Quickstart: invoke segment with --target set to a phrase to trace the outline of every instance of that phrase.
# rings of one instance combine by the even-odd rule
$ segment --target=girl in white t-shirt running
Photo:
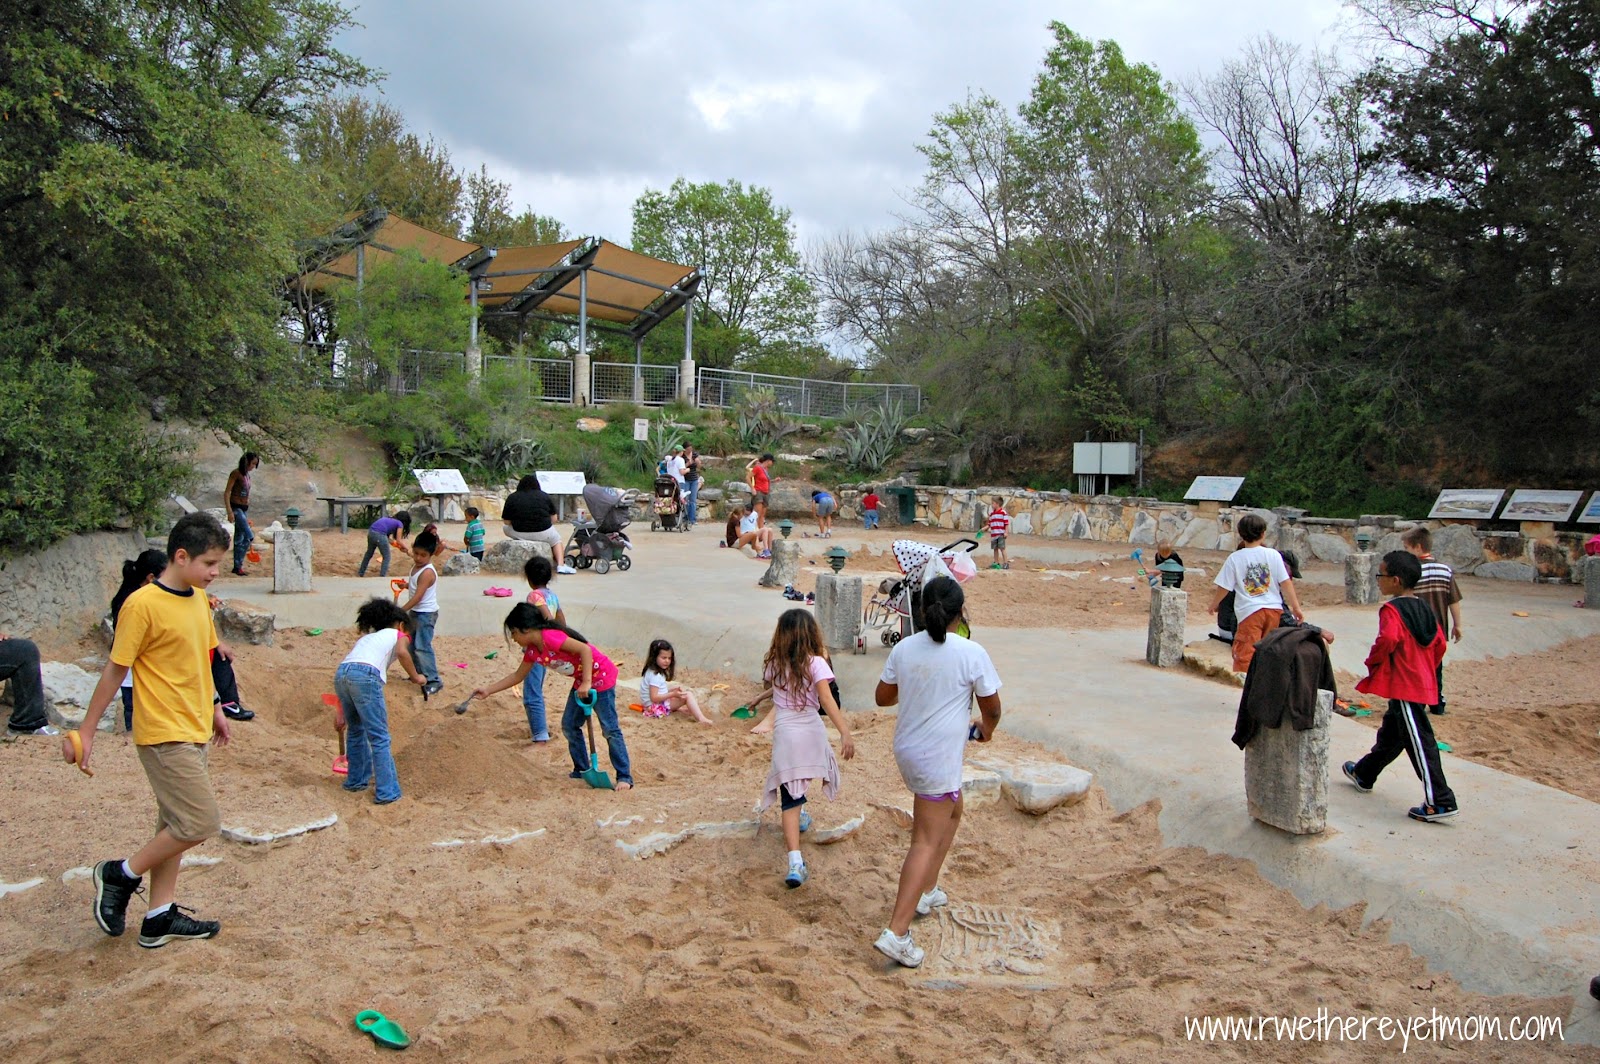
[[[357,793],[373,785],[376,804],[389,804],[402,796],[390,747],[390,735],[384,691],[389,665],[398,659],[411,682],[424,686],[428,682],[415,665],[407,633],[413,624],[410,617],[395,602],[373,597],[357,610],[357,630],[363,633],[336,671],[334,683],[342,724],[346,734],[347,776],[343,789]]]
[[[668,640],[656,639],[649,646],[640,683],[640,692],[645,716],[664,717],[674,711],[687,712],[699,723],[709,725],[713,723],[701,709],[693,691],[688,688],[672,684],[675,672],[675,651]]]
[[[966,741],[989,742],[1001,719],[1000,682],[989,655],[981,646],[957,633],[964,624],[964,594],[955,580],[939,576],[928,583],[921,594],[924,630],[898,642],[891,651],[874,694],[879,707],[899,705],[892,751],[902,776],[914,796],[912,841],[901,870],[897,895],[890,922],[875,942],[876,948],[903,966],[919,967],[925,952],[913,943],[909,929],[913,918],[948,904],[947,894],[938,887],[938,877],[960,822],[963,807],[961,783]],[[975,696],[981,713],[981,722],[970,721],[970,704]]]

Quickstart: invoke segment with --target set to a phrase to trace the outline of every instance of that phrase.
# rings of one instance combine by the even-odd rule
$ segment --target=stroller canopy
[[[623,503],[623,494],[619,489],[588,483],[583,489],[582,495],[586,506],[599,531],[606,532],[618,532],[630,522],[629,509]]]

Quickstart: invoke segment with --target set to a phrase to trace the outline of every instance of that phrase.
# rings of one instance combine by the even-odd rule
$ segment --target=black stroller
[[[594,568],[598,573],[605,574],[614,560],[619,570],[626,571],[631,567],[631,560],[625,553],[632,545],[623,530],[631,521],[631,509],[620,490],[590,483],[584,487],[582,494],[589,516],[574,519],[572,535],[564,550],[564,565],[578,569]]]
[[[657,476],[654,485],[654,496],[652,504],[651,530],[687,531],[687,524],[683,515],[684,505],[681,487],[676,479],[669,475]]]

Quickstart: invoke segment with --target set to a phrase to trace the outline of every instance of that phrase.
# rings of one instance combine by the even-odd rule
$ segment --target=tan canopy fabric
[[[559,263],[574,250],[585,244],[584,240],[573,240],[551,244],[498,249],[486,272],[491,288],[486,292],[480,287],[478,301],[481,306],[498,306],[521,294],[524,289],[538,284],[550,275],[545,271]]]
[[[590,317],[625,323],[632,322],[663,294],[663,289],[679,285],[695,272],[691,268],[646,256],[603,240],[593,261],[587,284]],[[579,313],[580,283],[575,280],[542,304],[549,313],[575,315]],[[596,271],[603,270],[654,283],[644,284]]]
[[[388,214],[374,230],[370,231],[364,240],[356,241],[366,245],[366,268],[371,269],[374,264],[400,250],[415,250],[425,259],[453,263],[459,262],[480,249],[479,245],[440,234],[409,222],[393,214]],[[313,270],[302,279],[310,287],[320,289],[339,280],[354,280],[356,276],[356,252],[353,248]]]

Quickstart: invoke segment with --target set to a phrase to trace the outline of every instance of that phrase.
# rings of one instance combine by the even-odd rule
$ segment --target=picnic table
[[[350,507],[382,506],[387,500],[383,497],[357,497],[339,496],[329,497],[319,496],[317,501],[325,501],[328,505],[328,521],[330,528],[334,522],[335,508],[338,507],[339,526],[341,533],[348,533],[348,513]]]

